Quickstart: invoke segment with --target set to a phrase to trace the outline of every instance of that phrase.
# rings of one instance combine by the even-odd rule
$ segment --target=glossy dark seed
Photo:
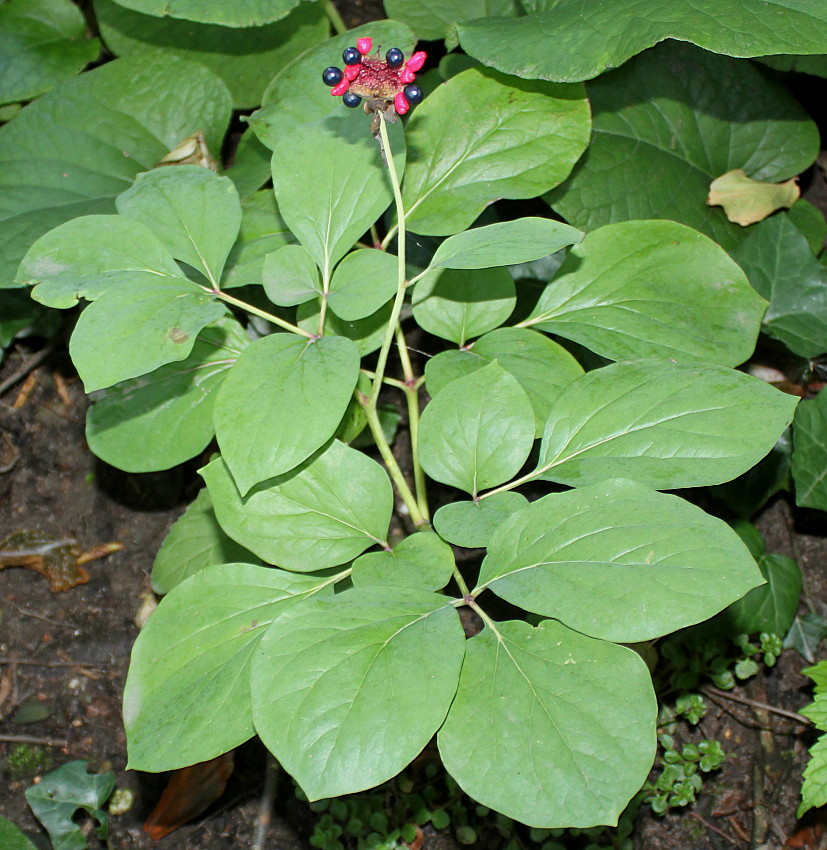
[[[350,92],[346,92],[343,96],[343,102],[347,107],[354,108],[358,106],[361,102],[362,98],[355,94]]]
[[[392,48],[386,52],[386,59],[387,65],[391,68],[397,68],[401,66],[404,60],[404,55],[400,49],[396,48]]]
[[[405,96],[411,105],[415,105],[421,102],[424,96],[422,89],[418,85],[412,84],[408,84],[403,90]]]
[[[356,47],[349,47],[344,50],[342,55],[344,63],[347,65],[355,65],[360,63],[362,56]]]
[[[332,66],[325,69],[322,76],[324,83],[329,86],[332,87],[339,83],[343,78],[343,72],[338,67]]]

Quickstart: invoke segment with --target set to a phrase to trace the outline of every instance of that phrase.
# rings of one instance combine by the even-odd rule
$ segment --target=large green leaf
[[[519,0],[412,0],[384,0],[383,4],[387,17],[401,21],[409,25],[422,40],[434,40],[448,38],[453,24],[487,16],[500,17],[510,17],[516,15],[520,7]]]
[[[568,351],[542,334],[524,328],[500,328],[483,336],[462,350],[445,351],[428,360],[425,371],[428,392],[433,396],[440,392],[453,380],[477,370],[495,360],[505,369],[516,377],[531,402],[535,415],[535,436],[540,438],[555,401],[565,387],[583,374],[583,369]]]
[[[375,544],[387,548],[387,532],[393,509],[393,495],[389,479],[382,467],[365,454],[334,440],[328,447],[296,470],[261,484],[245,497],[241,496],[223,460],[217,458],[201,471],[212,497],[216,515],[225,532],[265,560],[289,570],[308,572],[345,563]]]
[[[749,358],[754,349],[766,303],[753,289],[737,264],[716,243],[689,227],[670,221],[635,221],[609,225],[588,234],[582,243],[573,247],[555,276],[546,288],[529,319],[521,323],[571,339],[608,359],[619,360],[652,357],[696,358],[734,367]]]
[[[501,198],[519,199],[534,197],[556,186],[566,177],[588,143],[590,124],[589,107],[582,87],[523,80],[474,67],[464,71],[437,88],[412,114],[408,130],[408,143],[411,153],[403,191],[408,227],[415,233],[426,235],[451,235],[467,228],[488,205]]]
[[[246,495],[254,484],[292,470],[331,438],[344,414],[358,377],[359,356],[354,343],[341,337],[327,337],[311,342],[297,335],[278,333],[257,340],[247,348],[227,377],[218,394],[214,414],[216,433],[225,460],[242,495]]]
[[[199,270],[214,286],[218,285],[228,255],[237,238],[241,221],[241,208],[235,185],[228,177],[220,177],[208,169],[193,165],[182,165],[175,167],[159,168],[138,176],[134,184],[117,198],[116,205],[120,215],[140,222],[155,234],[176,258]]]
[[[433,532],[425,531],[410,535],[389,551],[367,553],[354,560],[352,578],[355,587],[385,585],[399,587],[409,587],[435,591],[444,588],[450,580],[455,563],[452,548]]]
[[[275,145],[273,157],[273,183],[280,214],[291,230],[308,251],[323,273],[323,280],[329,281],[333,268],[392,202],[393,196],[387,169],[381,159],[378,147],[365,125],[363,118],[346,109],[343,113],[303,125]],[[405,161],[405,146],[402,124],[388,126],[397,172],[401,178]]]
[[[332,599],[313,599],[285,613],[269,629],[254,658],[252,687],[255,727],[260,737],[311,800],[360,791],[392,778],[419,754],[442,723],[456,690],[466,642],[458,614],[445,596],[397,586],[350,589]]]
[[[588,231],[609,223],[634,219],[664,218],[679,221],[709,235],[728,249],[744,237],[745,229],[728,221],[722,210],[705,204],[711,180],[737,167],[756,179],[773,182],[787,179],[807,169],[819,150],[818,131],[810,118],[786,90],[750,64],[701,51],[689,45],[670,42],[651,50],[587,86],[594,117],[594,134],[587,153],[565,183],[549,195],[549,202],[569,223]]]
[[[189,355],[183,360],[168,364],[150,373],[103,390],[95,399],[87,414],[86,437],[92,452],[108,463],[129,472],[148,472],[166,469],[198,455],[215,435],[212,414],[216,391],[248,343],[244,329],[233,319],[226,317],[206,328],[199,334]]]
[[[299,4],[300,0],[233,0],[233,2],[210,2],[206,3],[202,0],[118,0],[119,5],[150,15],[161,17],[167,16],[205,23],[211,23],[231,27],[244,27],[257,26],[279,20],[287,15],[293,8]]]
[[[102,38],[113,53],[120,56],[173,55],[201,63],[223,79],[232,94],[234,107],[240,109],[260,105],[263,92],[276,71],[310,47],[326,38],[329,25],[321,3],[303,1],[285,17],[275,23],[261,26],[223,25],[155,16],[123,7],[128,4],[107,0],[94,0],[94,7]],[[217,4],[229,9],[238,4]],[[212,5],[200,3],[202,9]]]
[[[631,643],[655,638],[708,618],[764,581],[747,547],[727,524],[675,496],[658,493],[636,482],[616,480],[541,498],[511,516],[494,532],[475,593],[487,587],[508,601],[534,613],[556,618],[582,633],[612,641]]]
[[[798,399],[779,391],[760,380],[718,365],[652,360],[616,363],[590,372],[570,384],[556,402],[546,426],[535,476],[578,487],[610,478],[628,477],[659,489],[708,485],[725,482],[746,471],[770,451],[792,418]]]
[[[806,237],[795,225],[788,214],[781,213],[753,226],[746,238],[733,252],[733,257],[743,268],[756,290],[770,302],[764,320],[764,329],[767,334],[781,341],[800,357],[814,357],[827,351],[827,271],[812,253]]]
[[[534,417],[531,403],[516,378],[496,363],[491,364],[451,383],[451,390],[435,397],[426,407],[421,420],[419,434],[420,463],[425,472],[436,480],[463,490],[476,497],[479,491],[500,484],[516,475],[525,462],[532,447],[534,438]]]
[[[286,245],[264,257],[262,271],[262,282],[268,298],[275,304],[282,306],[294,306],[318,297],[322,291],[318,268],[306,250],[300,245]]]
[[[72,76],[97,57],[100,47],[98,39],[86,39],[86,24],[81,10],[69,0],[8,0],[0,6],[0,104],[29,100],[47,91],[66,77]]]
[[[605,824],[613,825],[633,794],[639,790],[651,767],[656,748],[655,723],[657,704],[646,665],[633,650],[578,634],[559,623],[548,620],[535,629],[523,622],[496,623],[496,634],[490,626],[468,641],[458,692],[438,737],[440,754],[449,773],[474,800],[533,827],[586,827]]]
[[[373,249],[359,249],[348,254],[336,268],[331,282],[328,303],[330,308],[337,316],[346,321],[356,321],[370,316],[393,298],[397,290],[398,264],[397,257],[384,251]]]
[[[801,506],[815,508],[827,511],[827,394],[822,390],[815,400],[807,400],[801,403],[795,417],[795,426],[793,431],[794,449],[792,460],[792,467],[795,484],[796,503]]]
[[[252,655],[270,623],[298,601],[321,590],[326,580],[248,564],[226,564],[207,568],[174,588],[161,602],[134,644],[124,695],[124,715],[130,768],[153,772],[176,769],[213,758],[243,743],[254,734],[249,686]]]
[[[414,316],[418,324],[426,331],[464,346],[467,341],[499,326],[509,317],[516,303],[516,292],[513,278],[504,267],[474,270],[438,269],[427,273],[415,286],[412,299]]]
[[[827,10],[821,0],[668,0],[641,0],[633,4],[625,0],[608,0],[586,4],[579,0],[558,0],[536,14],[516,19],[488,18],[458,25],[460,42],[467,53],[505,72],[527,77],[564,81],[578,81],[593,78],[606,69],[618,66],[634,55],[665,39],[693,42],[706,50],[738,57],[749,57],[775,53],[814,54],[827,52]]]
[[[438,509],[433,519],[434,527],[441,537],[450,543],[467,548],[487,547],[495,531],[508,517],[528,504],[527,500],[522,494],[511,491],[504,491],[482,500],[449,502]]]
[[[259,564],[259,558],[227,536],[218,524],[208,490],[204,488],[171,527],[154,560],[152,571],[152,587],[155,592],[162,595],[168,593],[176,586],[191,576],[207,567],[219,564],[236,563]]]
[[[211,150],[219,150],[232,105],[226,86],[205,67],[170,56],[119,59],[64,83],[24,109],[17,117],[0,128],[0,288],[11,285],[17,265],[36,238],[63,222],[84,214],[114,212],[114,197],[128,187],[137,173],[152,168],[168,151],[199,130],[203,130]]]
[[[70,340],[70,353],[87,392],[110,387],[116,383],[147,374],[168,363],[184,360],[189,356],[199,332],[207,325],[225,314],[227,309],[202,287],[183,278],[148,278],[104,293],[81,313]]]

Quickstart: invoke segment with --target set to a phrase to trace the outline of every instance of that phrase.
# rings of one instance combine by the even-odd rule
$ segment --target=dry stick
[[[34,659],[24,659],[4,657],[0,657],[0,665],[13,665],[36,666],[50,668],[75,667],[81,667],[102,670],[107,669],[99,664],[79,661],[41,661]]]
[[[260,799],[254,838],[251,850],[264,850],[267,836],[272,817],[273,808],[278,782],[278,764],[272,755],[268,752],[266,756],[265,777],[263,792]]]
[[[689,811],[685,813],[690,817],[694,818],[710,830],[721,836],[732,845],[736,845],[738,842],[729,835],[717,827],[710,823],[700,815],[693,811]]]
[[[8,735],[0,734],[0,742],[39,745],[51,747],[69,747],[69,742],[63,739],[59,739],[22,735]]]
[[[769,704],[742,697],[711,687],[705,687],[700,689],[702,693],[705,693],[710,696],[717,696],[726,699],[744,704],[754,708],[764,710],[796,721],[807,726],[811,725],[811,721],[804,716],[795,712],[784,709],[778,708]]]
[[[0,384],[0,397],[17,383],[24,378],[51,354],[53,350],[53,346],[46,346],[27,360],[20,369],[10,376]]]

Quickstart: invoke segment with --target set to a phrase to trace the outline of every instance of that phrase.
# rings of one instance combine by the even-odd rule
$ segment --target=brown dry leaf
[[[735,169],[713,180],[711,184],[706,204],[722,206],[729,220],[744,226],[761,221],[778,209],[791,207],[800,196],[800,191],[795,178],[779,184],[761,182],[748,177],[742,169]]]
[[[186,138],[160,160],[156,167],[190,164],[206,168],[218,172],[218,163],[212,156],[208,148],[203,132],[199,131]]]

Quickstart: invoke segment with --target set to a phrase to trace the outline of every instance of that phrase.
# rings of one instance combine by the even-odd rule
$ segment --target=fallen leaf
[[[707,201],[708,206],[718,205],[723,207],[728,219],[743,226],[761,221],[778,209],[791,207],[800,196],[800,191],[795,178],[779,184],[761,182],[748,177],[742,169],[734,169],[712,181]]]

